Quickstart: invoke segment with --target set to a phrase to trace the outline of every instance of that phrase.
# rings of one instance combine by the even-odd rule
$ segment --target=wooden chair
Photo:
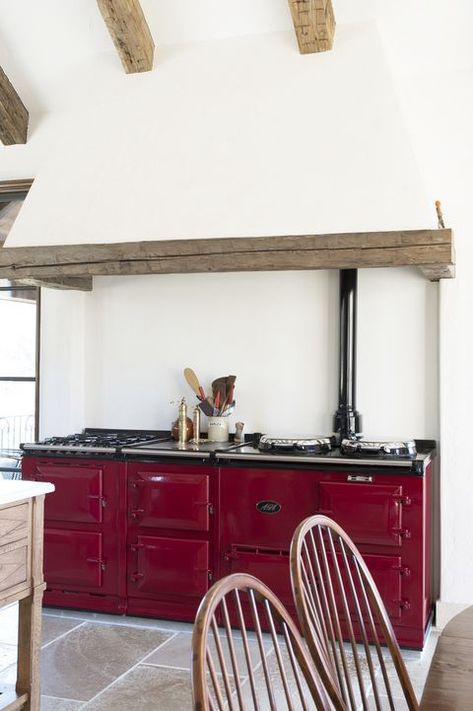
[[[292,539],[290,559],[293,593],[302,631],[322,680],[337,709],[341,709],[338,699],[341,694],[345,707],[351,711],[396,708],[392,697],[404,695],[408,709],[416,711],[419,707],[390,622],[382,600],[371,575],[359,551],[343,529],[326,516],[317,515],[305,519],[297,528]],[[396,671],[400,687],[393,689],[388,676],[391,669]],[[337,688],[330,687],[333,678],[337,680]],[[371,690],[374,698],[366,699]]]
[[[196,616],[192,642],[193,655],[192,670],[193,701],[195,711],[225,711],[297,709],[327,711],[334,708],[324,689],[300,634],[282,603],[262,582],[250,575],[233,574],[217,582],[208,592],[202,601]]]

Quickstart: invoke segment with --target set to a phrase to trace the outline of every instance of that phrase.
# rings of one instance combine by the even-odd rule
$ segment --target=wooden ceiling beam
[[[300,54],[312,53],[330,50],[332,48],[336,24],[332,4],[332,0],[289,0],[289,4],[299,47]]]
[[[238,238],[194,239],[58,246],[5,248],[0,250],[0,278],[15,280],[29,278],[39,279],[76,278],[99,276],[151,274],[330,269],[413,266],[426,270],[426,276],[432,280],[453,277],[452,268],[455,261],[452,230],[405,230],[404,231]]]
[[[28,111],[21,100],[18,94],[1,67],[0,68],[0,139],[4,145],[25,144],[27,140],[27,135],[29,116]]]
[[[155,47],[153,39],[140,4],[138,0],[97,0],[98,6],[117,50],[126,73],[133,73],[149,71],[153,68],[154,51]]]

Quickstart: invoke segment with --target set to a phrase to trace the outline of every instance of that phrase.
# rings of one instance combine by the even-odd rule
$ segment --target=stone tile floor
[[[42,696],[41,711],[129,711],[133,709],[141,711],[170,711],[191,709],[190,666],[191,656],[190,645],[192,625],[176,622],[45,608],[43,615],[42,669]],[[17,634],[17,608],[13,605],[0,611],[0,688],[14,682]],[[438,636],[433,630],[423,652],[404,651],[404,657],[415,690],[420,698]],[[396,709],[407,708],[400,696],[396,701]]]

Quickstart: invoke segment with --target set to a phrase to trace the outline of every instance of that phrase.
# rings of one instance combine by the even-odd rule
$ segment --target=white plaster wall
[[[167,428],[176,415],[178,398],[184,394],[191,403],[197,402],[183,377],[184,366],[193,367],[207,390],[215,377],[232,373],[238,375],[236,393],[238,405],[230,421],[244,420],[248,431],[263,431],[283,436],[310,436],[330,433],[333,414],[337,406],[338,279],[337,272],[247,273],[196,275],[176,275],[95,279],[94,293],[86,298],[86,396],[85,423],[89,426]],[[435,288],[411,270],[401,270],[394,280],[389,269],[376,272],[360,272],[360,324],[359,403],[369,435],[395,434],[436,437],[437,428],[436,385],[436,307]],[[376,309],[369,306],[375,290],[378,294]],[[394,326],[397,344],[390,347]],[[432,352],[432,368],[424,367]],[[431,328],[422,326],[426,318]],[[408,307],[411,318],[404,318]]]
[[[138,76],[125,75],[113,54],[99,54],[64,81],[63,112],[57,114],[48,159],[42,166],[26,204],[8,238],[8,246],[230,236],[249,236],[424,227],[433,221],[400,111],[394,87],[375,23],[338,27],[336,52],[302,56],[295,51],[292,32],[161,48],[159,68]],[[46,209],[54,195],[54,208]]]

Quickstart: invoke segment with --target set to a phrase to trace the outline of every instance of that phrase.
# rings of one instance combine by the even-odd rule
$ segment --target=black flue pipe
[[[334,432],[342,438],[359,438],[362,434],[362,425],[361,416],[356,409],[356,376],[357,334],[357,281],[358,273],[356,269],[345,269],[340,271],[340,330],[339,353],[339,405],[334,417]]]

